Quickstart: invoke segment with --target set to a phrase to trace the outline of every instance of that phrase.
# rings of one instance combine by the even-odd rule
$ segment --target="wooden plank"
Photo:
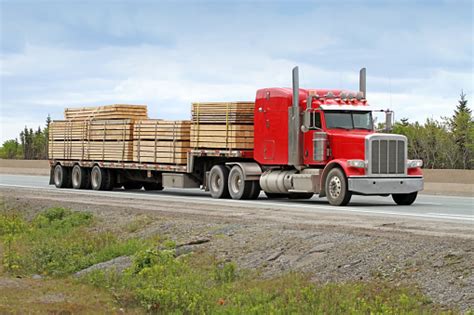
[[[137,105],[117,104],[109,105],[93,107],[71,108],[66,108],[64,112],[65,118],[69,120],[78,120],[101,119],[123,119],[127,118],[135,120],[147,118],[147,105]]]

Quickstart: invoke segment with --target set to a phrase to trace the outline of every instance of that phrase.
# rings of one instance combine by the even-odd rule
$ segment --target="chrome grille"
[[[402,175],[406,173],[405,165],[406,157],[406,139],[404,136],[394,135],[378,135],[371,135],[368,139],[368,157],[370,158],[369,167],[369,174],[376,175]]]

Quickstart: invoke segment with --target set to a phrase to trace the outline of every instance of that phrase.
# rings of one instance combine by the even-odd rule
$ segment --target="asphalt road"
[[[474,224],[474,198],[432,195],[420,195],[412,206],[396,206],[391,197],[353,196],[350,205],[343,207],[334,207],[329,205],[325,198],[314,197],[309,200],[296,200],[276,199],[268,200],[262,192],[258,200],[246,201],[212,199],[209,194],[197,189],[166,189],[160,192],[147,192],[142,190],[130,191],[117,190],[111,191],[99,191],[63,189],[64,194],[88,194],[103,195],[127,198],[168,200],[173,201],[182,201],[203,204],[212,204],[240,206],[246,207],[267,208],[271,207],[280,208],[331,212],[360,214],[382,216],[423,218],[447,221],[455,221]],[[48,177],[44,176],[12,175],[0,174],[0,187],[19,187],[58,191],[54,186],[48,185]]]

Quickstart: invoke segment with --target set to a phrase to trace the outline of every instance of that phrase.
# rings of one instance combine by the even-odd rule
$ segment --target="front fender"
[[[336,167],[337,167],[341,168],[344,173],[347,177],[354,176],[358,176],[365,175],[365,169],[361,168],[357,168],[351,167],[347,165],[347,159],[336,159],[331,161],[325,166],[321,178],[320,187],[320,191],[319,196],[321,197],[325,197],[326,195],[325,188],[325,184],[327,176],[330,170]]]

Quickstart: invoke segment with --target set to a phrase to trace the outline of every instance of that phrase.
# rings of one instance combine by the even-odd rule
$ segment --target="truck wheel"
[[[147,182],[143,184],[144,189],[147,191],[159,191],[163,190],[163,185],[161,183]]]
[[[288,194],[280,193],[274,193],[264,192],[267,197],[267,198],[272,199],[280,199],[287,198],[288,196]]]
[[[75,189],[86,189],[90,187],[90,172],[89,170],[78,165],[75,165],[72,170],[72,187]]]
[[[91,185],[93,190],[109,190],[113,189],[114,185],[113,178],[113,173],[108,169],[103,169],[96,165],[92,168],[91,175]]]
[[[134,190],[141,189],[143,185],[139,182],[125,182],[123,186],[125,190]]]
[[[212,198],[229,198],[230,196],[228,188],[228,184],[229,170],[225,166],[221,165],[214,165],[211,169],[209,176],[209,188]]]
[[[250,199],[252,192],[253,186],[253,181],[244,181],[244,175],[243,170],[238,166],[233,166],[229,174],[228,181],[228,187],[230,196],[234,199],[239,200],[246,199]]]
[[[314,193],[311,193],[300,192],[296,193],[290,193],[288,196],[289,199],[311,199],[313,197]]]
[[[261,191],[261,187],[260,186],[259,181],[252,181],[252,187],[250,195],[248,199],[253,200],[257,199],[259,196]]]
[[[325,189],[328,201],[331,205],[340,206],[344,206],[348,204],[351,198],[352,194],[350,191],[348,191],[346,178],[342,170],[338,168],[334,168],[330,170],[327,176],[325,185]]]
[[[68,188],[72,187],[71,174],[70,169],[59,164],[55,166],[54,171],[54,183],[57,188]]]
[[[411,205],[416,200],[417,196],[417,192],[413,192],[415,193],[403,194],[392,194],[392,198],[398,206],[399,205]]]

